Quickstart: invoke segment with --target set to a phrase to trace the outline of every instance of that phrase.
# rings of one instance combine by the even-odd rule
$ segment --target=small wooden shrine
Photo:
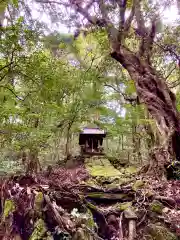
[[[105,130],[103,130],[97,127],[85,127],[81,133],[80,132],[79,139],[79,144],[81,148],[81,154],[97,155],[102,154],[103,154],[103,138],[107,137],[106,136],[106,134]]]

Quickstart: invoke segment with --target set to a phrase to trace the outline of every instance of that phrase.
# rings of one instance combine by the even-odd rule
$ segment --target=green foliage
[[[72,33],[61,33],[57,27],[52,31],[42,22],[33,19],[30,11],[31,7],[27,2],[14,0],[3,2],[0,7],[0,15],[8,7],[11,18],[6,18],[6,23],[1,27],[0,35],[0,144],[2,153],[9,150],[31,152],[34,148],[42,155],[48,157],[50,152],[59,157],[64,151],[67,139],[78,148],[77,136],[81,128],[90,123],[95,123],[108,131],[107,141],[105,141],[105,152],[117,159],[122,157],[124,150],[126,153],[126,161],[137,161],[134,155],[142,154],[145,161],[149,149],[155,143],[156,129],[155,122],[148,116],[146,108],[141,104],[127,100],[129,98],[136,98],[136,88],[134,82],[123,67],[110,58],[110,47],[106,30],[101,28],[85,28],[75,40]],[[167,79],[168,84],[178,83],[179,73],[174,58],[168,53],[160,50],[158,45],[171,46],[174,52],[179,51],[177,47],[179,28],[178,24],[165,25],[161,19],[157,28],[161,36],[154,45],[152,63]],[[134,36],[135,30],[131,27],[124,45],[136,52],[140,39]],[[76,21],[72,16],[64,20],[64,13],[60,13],[56,18],[61,18],[63,24],[76,28]],[[156,8],[152,4],[142,0],[144,14],[150,12]],[[8,165],[1,159],[1,166],[9,171],[11,167],[17,169],[12,159],[8,160]],[[116,5],[110,4],[107,8],[111,15],[115,14]],[[180,110],[180,98],[178,86],[176,87],[177,107]],[[128,0],[126,9],[130,10],[133,1]],[[95,119],[96,114],[100,117]],[[54,16],[51,10],[51,17]]]

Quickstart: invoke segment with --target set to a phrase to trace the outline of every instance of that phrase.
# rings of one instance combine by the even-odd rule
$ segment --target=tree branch
[[[116,92],[122,95],[125,101],[132,103],[131,104],[135,102],[136,104],[137,102],[137,97],[136,96],[134,97],[129,96],[124,93],[118,89],[116,88],[112,85],[108,84],[104,84],[105,87],[110,87],[111,88]]]
[[[17,96],[15,92],[10,88],[6,86],[0,86],[0,88],[4,88],[10,91],[18,100],[23,100],[18,96]]]
[[[146,32],[143,33],[142,35],[140,31],[140,34],[142,39],[139,47],[139,51],[138,53],[140,56],[145,58],[148,62],[149,63],[150,63],[150,59],[152,51],[154,40],[156,33],[156,27],[157,21],[157,17],[156,16],[152,19],[151,26],[151,27],[148,33],[147,29],[146,28]]]
[[[103,20],[105,23],[107,27],[109,20],[109,19],[108,15],[104,1],[105,0],[99,0],[99,8],[100,8]]]
[[[7,75],[7,73],[4,74],[4,75],[0,77],[0,83]]]
[[[86,5],[85,9],[87,10],[91,7],[94,2],[94,0],[92,0]]]
[[[173,67],[165,78],[166,79],[168,79],[171,74],[176,68],[177,67]]]
[[[172,89],[173,88],[178,87],[176,86],[180,85],[180,80],[175,80],[177,81],[172,82],[174,83],[168,84],[168,87]]]
[[[66,7],[70,7],[71,5],[67,3],[63,2],[56,1],[52,0],[53,1],[43,0],[36,0],[37,3],[48,4],[53,4],[62,5]]]
[[[124,29],[127,33],[129,30],[134,17],[135,13],[135,9],[137,0],[134,0],[133,3],[133,4],[130,14],[125,23]]]
[[[168,52],[173,55],[176,59],[176,60],[180,61],[180,57],[171,47],[164,45],[166,46],[161,45],[157,43],[156,44],[157,46],[161,48],[164,52]]]
[[[90,23],[94,25],[96,25],[100,27],[105,27],[106,25],[106,21],[105,23],[104,19],[100,19],[94,16],[92,16],[89,14],[87,9],[86,8],[82,8],[79,4],[75,4],[75,6],[78,12],[82,14],[89,22]]]
[[[9,88],[8,86],[4,86],[0,85],[0,88],[4,88],[10,91],[17,99],[21,101],[25,101],[25,99],[30,95],[30,91],[24,98],[19,97],[13,90],[14,89]],[[31,91],[31,93],[32,93],[32,92]]]
[[[125,18],[125,14],[127,1],[125,0],[118,0],[117,3],[119,7],[119,19],[120,17],[119,22],[119,31],[123,31],[121,30],[124,29]]]
[[[11,61],[11,62],[0,68],[0,72],[1,71],[6,68],[13,64],[13,61]]]
[[[137,1],[136,0],[135,14],[137,23],[137,27],[139,31],[143,34],[147,33],[146,32],[146,30],[144,18],[141,10],[141,6],[140,4],[141,0]]]

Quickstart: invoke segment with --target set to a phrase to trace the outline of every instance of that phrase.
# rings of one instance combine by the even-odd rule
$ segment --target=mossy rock
[[[43,202],[44,200],[43,193],[42,192],[38,192],[36,196],[35,195],[34,207],[37,211],[41,211]]]
[[[117,193],[119,194],[114,193],[110,193],[96,192],[92,192],[90,193],[89,193],[85,195],[87,198],[96,199],[116,200],[120,200],[129,199],[128,195],[124,193]]]
[[[89,229],[94,230],[97,226],[95,222],[94,221],[93,215],[91,211],[89,210],[91,209],[87,209],[87,211],[85,215],[86,217],[86,225]]]
[[[98,181],[97,183],[96,179],[93,179],[92,178],[88,179],[88,180],[84,182],[80,182],[83,184],[91,187],[95,187],[95,188],[99,186]]]
[[[39,240],[43,239],[43,238],[45,235],[47,231],[47,228],[45,223],[42,219],[38,219],[35,223],[34,228],[34,230],[29,240]]]
[[[91,176],[96,177],[101,176],[105,177],[109,177],[120,176],[121,175],[120,171],[115,168],[109,161],[108,159],[104,158],[95,158],[91,157],[93,158],[88,158],[85,160],[85,164],[86,168],[90,174]]]
[[[150,210],[153,212],[160,214],[162,214],[162,211],[164,207],[162,203],[156,200],[152,200],[154,201],[150,204]]]
[[[130,174],[136,174],[138,172],[138,168],[134,166],[130,166],[126,168],[125,169],[125,173]]]
[[[151,191],[149,189],[146,193],[147,198],[148,197],[151,197],[155,194]]]
[[[138,180],[133,184],[132,188],[135,192],[136,191],[144,186],[144,182],[142,180]]]
[[[127,209],[132,206],[132,202],[124,202],[126,203],[122,203],[118,204],[118,209],[119,207],[120,211],[123,211]]]
[[[6,201],[5,199],[4,209],[2,217],[3,222],[11,213],[13,213],[16,209],[16,207],[14,202],[12,201],[14,200],[8,199]]]
[[[153,240],[178,240],[178,238],[166,228],[162,226],[154,225],[156,224],[149,224],[147,227],[147,231],[152,237]]]
[[[131,181],[131,179],[129,178],[119,178],[119,179],[114,181],[114,182],[111,183],[106,185],[106,188],[110,190],[111,189],[118,188],[122,185],[127,183]]]

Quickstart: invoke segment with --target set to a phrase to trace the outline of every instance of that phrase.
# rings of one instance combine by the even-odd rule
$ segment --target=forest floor
[[[171,240],[180,239],[180,181],[159,181],[143,174],[139,174],[139,170],[134,167],[123,167],[116,169],[105,157],[93,157],[85,159],[83,163],[76,158],[72,160],[68,167],[55,167],[50,170],[42,172],[36,176],[18,175],[1,179],[0,188],[1,186],[1,214],[0,239],[27,240],[49,239],[97,240],[133,240],[137,239],[158,240]]]

